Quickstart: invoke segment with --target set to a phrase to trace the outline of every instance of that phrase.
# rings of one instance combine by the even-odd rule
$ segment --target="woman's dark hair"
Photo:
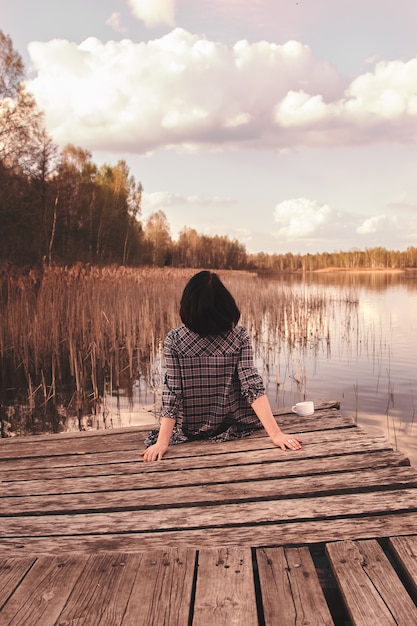
[[[202,336],[221,333],[233,329],[236,325],[240,317],[240,312],[232,295],[223,284],[217,274],[209,271],[201,271],[191,278],[184,289],[180,304],[180,316],[183,323],[191,330]]]

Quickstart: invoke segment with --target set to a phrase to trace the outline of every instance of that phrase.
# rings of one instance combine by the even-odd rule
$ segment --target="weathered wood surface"
[[[323,592],[310,552],[306,546],[298,548],[268,548],[256,550],[259,572],[260,584],[265,626],[292,626],[296,624],[301,624],[329,626],[334,623]]]
[[[327,596],[329,592],[320,580],[310,550],[307,546],[288,548],[281,547],[252,549],[245,547],[193,548],[171,548],[128,553],[72,554],[38,556],[32,559],[16,558],[0,559],[0,623],[5,626],[62,626],[70,624],[102,624],[110,626],[235,626],[291,626],[295,625],[326,626],[351,623],[357,626],[376,624],[380,626],[416,626],[417,607],[398,572],[399,564],[394,567],[376,540],[354,541],[346,540],[325,545],[342,597],[336,610],[330,610]],[[417,547],[417,536],[408,541]]]
[[[407,625],[417,624],[417,607],[407,592],[380,545],[374,540],[355,542],[348,540],[327,545],[326,548],[329,559],[353,623],[359,626],[369,626],[369,624],[378,624],[378,626]]]
[[[199,553],[198,566],[193,622],[193,626],[240,626],[244,624],[248,626],[258,626],[258,621],[251,552],[248,548],[202,548]]]
[[[416,624],[414,611],[417,592],[417,469],[384,438],[371,438],[349,418],[340,416],[336,403],[323,403],[312,417],[302,418],[281,410],[278,420],[283,429],[303,439],[303,450],[283,453],[260,431],[243,440],[218,444],[199,442],[172,447],[163,462],[144,464],[139,457],[147,431],[135,429],[44,436],[0,441],[0,624],[27,626],[57,624],[169,625],[274,624],[338,624],[314,559],[315,551],[328,555],[327,568],[346,614],[354,624]],[[367,598],[361,605],[353,581]]]
[[[147,431],[129,429],[81,434],[3,440],[0,444],[1,490],[0,503],[0,555],[46,553],[55,554],[57,549],[67,551],[131,551],[163,545],[184,546],[273,546],[280,537],[279,545],[296,545],[331,541],[340,537],[351,539],[412,534],[417,507],[417,472],[384,438],[371,438],[329,403],[307,419],[286,413],[277,417],[283,428],[300,436],[304,443],[301,451],[284,453],[273,446],[262,431],[246,439],[218,444],[203,442],[173,446],[163,462],[144,464],[139,457]]]
[[[412,537],[404,536],[402,537],[391,537],[389,541],[390,548],[400,564],[405,574],[407,581],[414,596],[417,597],[417,537]]]

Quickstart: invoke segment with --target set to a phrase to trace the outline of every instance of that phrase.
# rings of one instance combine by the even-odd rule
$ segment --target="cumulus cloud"
[[[334,99],[326,99],[323,94],[304,89],[289,91],[284,98],[275,105],[274,118],[278,126],[291,132],[293,140],[306,144],[340,144],[373,143],[387,141],[409,141],[416,138],[417,104],[417,57],[407,62],[399,61],[377,63],[373,72],[369,72],[354,79],[341,96]]]
[[[318,228],[323,226],[330,220],[332,213],[332,209],[327,205],[305,198],[297,198],[283,201],[276,206],[274,212],[274,219],[278,223],[279,227],[278,235],[282,235],[287,237],[296,239],[308,237],[314,235]]]
[[[28,49],[37,76],[27,84],[45,113],[50,132],[58,143],[75,142],[92,149],[120,149],[144,154],[163,146],[179,146],[183,148],[239,146],[284,150],[303,145],[332,145],[414,140],[417,134],[417,58],[404,62],[379,62],[372,71],[357,77],[347,87],[330,63],[315,59],[309,47],[294,40],[282,45],[265,42],[251,43],[244,41],[228,46],[177,28],[163,37],[149,42],[135,43],[129,40],[102,42],[92,37],[79,45],[63,40],[53,40],[46,43],[33,42]],[[169,7],[171,3],[153,1],[145,6]],[[143,3],[135,2],[136,9]]]
[[[417,57],[409,62],[395,61],[387,63],[381,61],[376,65],[374,73],[368,73],[355,79],[351,85],[348,93],[355,101],[357,107],[365,103],[366,111],[389,117],[395,117],[399,114],[406,113],[416,114],[417,110]]]
[[[172,26],[175,24],[175,0],[127,0],[134,16],[143,21],[146,26],[151,27],[162,24]]]
[[[391,250],[393,239],[400,241],[402,246],[409,245],[414,245],[417,222],[416,214],[410,215],[408,219],[403,219],[397,211],[396,215],[383,214],[373,215],[366,218],[337,210],[333,207],[307,198],[293,198],[281,202],[275,207],[274,218],[279,228],[274,234],[275,240],[280,240],[287,245],[299,245],[305,252],[329,251],[333,249],[328,243],[334,241],[341,241],[340,249],[353,249],[360,243],[361,247],[383,246]]]
[[[359,225],[357,229],[357,233],[363,235],[367,235],[387,231],[397,224],[396,216],[390,217],[383,215],[378,215],[376,216],[372,216],[366,219]]]

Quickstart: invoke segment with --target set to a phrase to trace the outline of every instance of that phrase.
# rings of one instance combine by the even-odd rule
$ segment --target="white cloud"
[[[357,233],[363,235],[367,235],[382,232],[391,228],[396,225],[397,221],[395,216],[390,218],[383,215],[378,215],[376,216],[372,216],[366,219],[359,225],[357,229]]]
[[[229,118],[226,118],[223,124],[225,128],[229,127],[230,128],[237,127],[249,124],[251,120],[251,118],[250,114],[241,112],[243,113],[238,113],[238,114]]]
[[[274,219],[278,223],[279,227],[278,235],[296,239],[313,236],[317,229],[325,225],[330,219],[332,214],[332,210],[328,205],[324,205],[312,200],[304,198],[297,198],[283,201],[276,206],[274,212]]]
[[[400,61],[386,62],[381,62],[376,65],[374,73],[367,73],[355,79],[351,84],[347,92],[348,97],[347,104],[347,110],[354,113],[374,115],[380,118],[396,120],[405,115],[415,116],[417,112],[417,57],[405,63]]]
[[[110,16],[106,21],[105,24],[109,26],[115,31],[119,33],[123,33],[123,34],[127,33],[127,28],[122,25],[121,20],[121,16],[119,12],[113,12]]]
[[[162,24],[172,26],[175,24],[175,0],[128,0],[128,3],[134,16],[143,21],[148,28]]]
[[[218,205],[230,204],[232,200],[228,198],[224,198],[216,196],[208,197],[204,197],[196,195],[188,195],[176,194],[168,192],[143,192],[142,199],[142,207],[145,212],[154,212],[159,210],[163,210],[168,207],[190,205],[194,206],[207,207]]]
[[[302,91],[296,92],[290,91],[277,106],[275,112],[275,121],[285,127],[296,127],[300,125],[310,125],[327,119],[329,114],[329,107],[325,104],[321,95],[310,96]]]
[[[285,150],[301,145],[333,145],[415,140],[417,136],[417,58],[404,62],[379,62],[372,71],[359,76],[347,87],[331,65],[314,58],[309,47],[295,41],[280,45],[264,41],[256,43],[241,41],[230,47],[178,28],[163,37],[149,42],[135,43],[129,40],[102,42],[91,37],[79,45],[63,40],[53,40],[46,43],[33,42],[29,48],[33,66],[38,75],[28,83],[45,115],[48,127],[55,140],[60,143],[78,143],[90,149],[121,150],[144,153],[166,146],[214,148],[218,146],[266,148]],[[168,7],[168,2],[153,5]]]

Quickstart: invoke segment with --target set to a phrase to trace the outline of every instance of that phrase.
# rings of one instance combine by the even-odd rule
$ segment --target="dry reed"
[[[78,265],[71,268],[46,267],[42,273],[16,276],[5,274],[0,278],[0,391],[4,410],[1,414],[3,434],[5,430],[3,421],[10,419],[9,403],[17,400],[27,405],[29,422],[21,429],[35,432],[62,429],[62,406],[77,416],[81,427],[81,416],[101,410],[107,415],[103,399],[107,393],[116,397],[121,389],[131,395],[134,381],[142,378],[156,393],[161,381],[156,364],[160,359],[162,343],[168,329],[179,324],[178,306],[183,287],[195,270],[110,267],[100,268]],[[233,293],[242,312],[241,320],[248,328],[253,340],[256,354],[267,371],[277,362],[277,357],[284,346],[290,351],[295,347],[315,349],[323,343],[330,349],[329,322],[335,302],[322,291],[307,295],[283,286],[277,281],[259,279],[255,275],[242,272],[220,272],[221,277]],[[292,374],[305,390],[306,383],[301,363],[298,371]]]

